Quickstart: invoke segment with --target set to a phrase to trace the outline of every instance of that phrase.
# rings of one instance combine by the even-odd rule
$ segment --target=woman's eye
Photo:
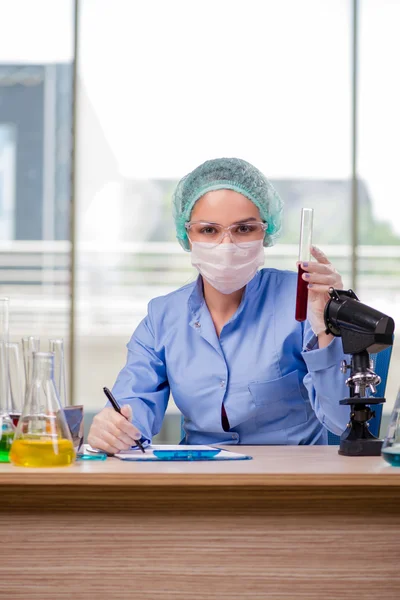
[[[237,232],[243,234],[249,233],[253,231],[253,228],[249,225],[241,224],[243,225],[239,225],[237,229]]]
[[[201,229],[200,233],[202,234],[211,235],[216,233],[216,229],[213,227],[205,227]]]

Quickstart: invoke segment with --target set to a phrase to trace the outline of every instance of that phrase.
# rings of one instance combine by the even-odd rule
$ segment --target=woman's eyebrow
[[[243,223],[254,221],[258,221],[258,219],[254,217],[249,217],[251,218],[242,219],[231,224],[234,224],[232,225]]]
[[[238,221],[232,223],[231,225],[235,225],[239,224],[244,223],[255,221],[259,221],[260,220],[254,217],[249,217],[251,218],[242,219]],[[205,219],[198,219],[194,222],[205,223],[207,223],[211,225],[220,225],[219,223]]]

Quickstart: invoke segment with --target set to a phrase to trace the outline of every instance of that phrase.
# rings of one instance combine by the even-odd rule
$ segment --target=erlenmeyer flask
[[[9,411],[9,382],[8,359],[9,314],[9,302],[8,298],[0,298],[0,462],[9,462],[9,453],[14,434],[14,428]]]
[[[400,466],[400,389],[399,389],[393,412],[392,412],[388,428],[382,447],[382,455],[387,462],[393,466]]]
[[[66,381],[65,372],[64,349],[64,344],[63,339],[49,339],[49,351],[54,353],[54,378],[57,392],[58,392],[59,397],[62,408],[66,406]]]
[[[54,382],[54,357],[53,353],[37,352],[33,354],[33,379],[29,388],[10,452],[10,461],[17,466],[38,467],[55,467],[69,465],[75,460],[75,454],[71,437],[65,418],[64,412],[61,407]]]

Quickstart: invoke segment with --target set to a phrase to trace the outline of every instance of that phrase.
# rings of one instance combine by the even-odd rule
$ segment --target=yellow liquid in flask
[[[58,467],[70,465],[75,461],[75,453],[72,441],[65,439],[50,440],[18,439],[13,442],[10,452],[10,460],[15,466],[34,467]]]

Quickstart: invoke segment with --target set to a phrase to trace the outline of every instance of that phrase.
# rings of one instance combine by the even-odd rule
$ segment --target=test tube
[[[300,244],[299,242],[299,260],[297,285],[296,304],[295,319],[300,322],[305,321],[307,317],[308,287],[308,282],[303,279],[302,276],[305,272],[301,266],[301,263],[310,261],[311,255],[313,220],[313,209],[309,208],[303,208],[301,215]]]

